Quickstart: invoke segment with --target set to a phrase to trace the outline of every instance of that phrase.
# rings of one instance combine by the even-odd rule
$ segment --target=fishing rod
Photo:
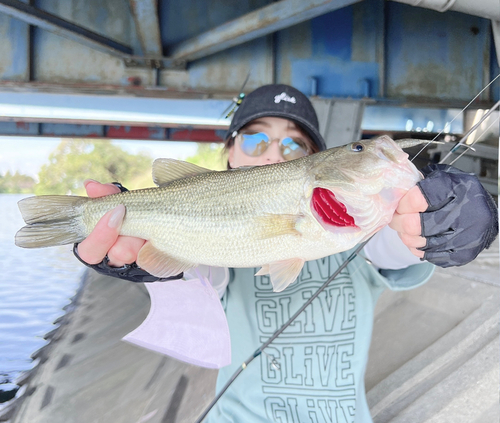
[[[328,279],[301,307],[290,319],[286,322],[265,342],[246,360],[239,367],[212,401],[205,409],[194,423],[201,423],[222,396],[236,379],[248,366],[255,358],[259,357],[270,344],[305,310],[347,266],[353,260],[357,257],[360,252],[371,239],[373,236],[359,245]],[[445,158],[439,162],[442,163],[455,151],[463,145],[468,148],[462,154],[471,149],[473,144],[479,140],[479,137],[471,146],[464,144],[468,136],[476,130],[491,114],[494,110],[500,106],[500,100],[486,113],[481,117],[480,121],[471,128],[452,149]],[[436,138],[444,131],[442,131],[431,141],[425,140],[427,144],[413,157],[412,161],[432,143],[434,143]],[[472,100],[453,120],[461,113],[489,86],[500,76],[499,74]],[[460,155],[455,161],[459,159]]]
[[[202,421],[225,392],[234,381],[248,366],[256,357],[260,356],[264,349],[272,343],[318,296],[347,266],[358,254],[364,247],[371,238],[359,244],[355,250],[339,267],[330,277],[301,307],[289,320],[285,323],[264,343],[246,360],[242,364],[233,375],[226,384],[198,418],[195,423],[201,423]]]
[[[459,141],[448,153],[439,163],[443,163],[450,155],[454,153],[462,146],[466,147],[466,150],[455,159],[452,163],[459,159],[466,151],[470,149],[475,150],[471,147],[479,140],[479,138],[469,145],[465,143],[467,139],[496,109],[500,107],[500,99],[496,104],[489,109],[488,112],[483,115],[479,121],[479,122],[472,126],[472,127]]]
[[[476,95],[449,123],[449,125],[463,113],[480,95],[498,79],[500,78],[500,74],[499,74],[494,78],[478,93]],[[427,148],[430,143],[434,141],[445,131],[444,127],[433,139],[432,141],[427,141],[427,144],[424,145],[421,150],[417,152],[417,153],[410,161],[412,162],[417,157]],[[490,109],[494,110],[498,103]],[[469,134],[465,138],[469,136],[473,131],[471,130]],[[481,124],[484,120],[483,118],[479,124]],[[441,163],[446,159],[444,159],[439,162]],[[469,148],[464,151],[467,151],[471,148]],[[478,124],[475,129],[473,130],[477,129]],[[453,148],[457,147],[457,145]],[[446,129],[446,124],[445,127]]]

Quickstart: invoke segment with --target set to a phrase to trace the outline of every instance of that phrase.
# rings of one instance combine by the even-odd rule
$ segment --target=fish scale
[[[269,272],[275,290],[282,290],[295,279],[304,262],[347,250],[366,239],[390,221],[400,197],[420,179],[420,175],[398,144],[385,135],[374,140],[356,142],[292,161],[257,167],[215,172],[187,163],[170,159],[158,159],[153,166],[153,178],[159,187],[125,192],[95,199],[67,196],[43,196],[24,199],[19,205],[27,225],[16,234],[16,244],[23,247],[41,247],[82,241],[87,237],[103,215],[120,204],[125,205],[127,212],[119,234],[142,238],[149,241],[139,253],[138,264],[155,276],[166,277],[200,264],[227,267],[263,267],[262,272]],[[311,198],[315,189],[330,191],[329,196],[339,202],[339,207],[327,207],[319,216],[311,206]],[[336,226],[346,221],[355,223],[349,226]]]

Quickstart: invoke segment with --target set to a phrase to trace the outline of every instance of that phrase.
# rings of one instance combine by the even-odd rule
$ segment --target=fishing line
[[[429,145],[431,143],[437,139],[444,131],[447,125],[450,126],[459,116],[463,114],[466,109],[489,87],[499,78],[500,78],[500,72],[496,77],[491,80],[469,103],[448,123],[447,124],[432,140],[427,142],[422,148],[410,161],[413,162],[413,160],[425,150]],[[492,109],[496,108],[494,106]]]
[[[500,99],[494,106],[489,109],[487,113],[484,114],[481,118],[460,140],[448,153],[439,163],[442,163],[461,146],[467,147],[466,151],[471,148],[473,144],[474,144],[479,140],[477,140],[469,146],[469,145],[465,144],[466,139],[494,112],[500,105]]]
[[[473,145],[479,141],[484,134],[486,134],[491,127],[498,122],[499,122],[500,118],[496,118],[486,129],[471,145],[467,145],[468,148],[465,150],[457,157],[450,163],[450,167],[452,165],[459,159],[468,151],[471,149],[474,150],[472,147]]]
[[[358,246],[355,250],[338,268],[328,279],[301,307],[289,320],[285,323],[264,343],[246,360],[242,364],[235,372],[226,384],[198,418],[195,423],[201,423],[220,398],[234,381],[248,366],[256,357],[260,356],[264,349],[270,345],[313,301],[347,266],[357,255],[362,250],[369,240],[369,239],[358,245]]]

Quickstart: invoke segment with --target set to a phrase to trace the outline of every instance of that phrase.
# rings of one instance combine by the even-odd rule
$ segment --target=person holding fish
[[[261,87],[244,97],[232,120],[226,139],[229,169],[234,169],[242,190],[237,199],[248,209],[252,203],[244,203],[245,197],[268,204],[268,210],[284,200],[277,191],[265,191],[266,185],[259,185],[255,194],[251,182],[255,172],[273,171],[273,186],[289,186],[297,178],[297,189],[305,192],[292,206],[304,211],[294,214],[263,214],[254,222],[257,250],[247,252],[258,257],[278,257],[258,263],[263,267],[201,267],[197,270],[170,265],[168,277],[158,278],[136,265],[141,249],[149,248],[146,239],[120,235],[127,209],[122,203],[106,213],[88,236],[74,248],[78,258],[101,273],[147,284],[155,316],[131,334],[130,341],[196,364],[220,368],[216,390],[222,388],[245,359],[282,326],[349,256],[355,245],[375,234],[363,249],[363,257],[357,256],[326,288],[227,390],[208,416],[208,422],[296,422],[323,421],[371,422],[364,387],[364,376],[373,323],[373,309],[378,296],[387,287],[396,290],[410,289],[425,283],[431,276],[435,265],[444,267],[465,265],[491,244],[498,234],[497,206],[475,176],[445,165],[433,165],[418,172],[397,143],[384,136],[372,142],[361,141],[328,151],[319,130],[316,113],[305,95],[288,85],[274,84]],[[207,340],[194,352],[186,352],[197,332],[196,326],[213,319],[222,335]],[[87,180],[85,186],[89,197],[96,198],[118,193],[124,187]],[[319,239],[328,242],[334,234],[342,245],[322,259],[315,249]],[[280,242],[289,250],[300,244],[303,253],[300,258],[279,259]],[[230,357],[207,359],[212,352],[210,344],[221,344]],[[212,288],[206,289],[208,279],[217,293],[217,304],[212,302]],[[370,167],[363,179],[356,174],[358,167]],[[289,168],[294,163],[307,166],[306,179],[302,169]],[[168,332],[177,330],[177,337],[173,347]],[[201,313],[205,303],[210,305],[210,317]],[[191,167],[179,174],[188,178],[195,169]],[[182,306],[203,291],[197,302]],[[165,181],[157,168],[155,182]],[[340,159],[328,161],[332,150]],[[195,288],[182,298],[182,289]],[[180,166],[168,162],[169,169]],[[238,222],[233,229],[236,234],[240,227]],[[189,325],[178,323],[189,318]],[[371,228],[358,237],[364,227]]]

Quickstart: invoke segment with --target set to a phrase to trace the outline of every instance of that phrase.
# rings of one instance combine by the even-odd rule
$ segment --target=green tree
[[[127,153],[117,146],[112,144],[110,140],[87,140],[77,139],[75,140],[63,140],[56,149],[49,157],[49,164],[42,166],[38,176],[40,181],[35,188],[35,194],[70,194],[85,195],[85,190],[83,184],[84,180],[90,178],[103,182],[119,181],[130,189],[137,189],[135,181],[137,177],[141,176],[146,172],[151,172],[152,159],[143,153],[135,155]]]
[[[27,175],[21,174],[17,171],[13,174],[9,171],[4,175],[0,175],[0,193],[32,193],[36,182],[33,178]]]
[[[203,167],[213,170],[227,170],[227,155],[223,153],[223,144],[219,143],[198,143],[198,146],[196,154],[187,158],[186,161],[197,165]]]

